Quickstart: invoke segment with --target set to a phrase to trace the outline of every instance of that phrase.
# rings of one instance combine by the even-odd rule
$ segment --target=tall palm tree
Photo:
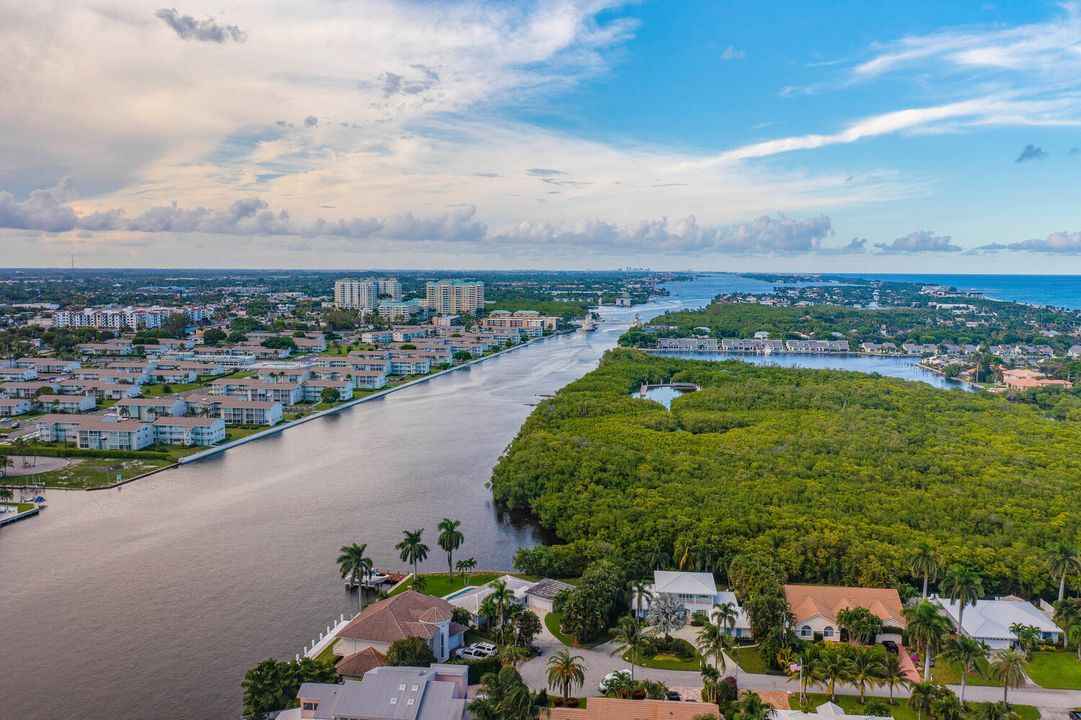
[[[373,567],[373,562],[366,554],[366,544],[353,544],[340,547],[340,554],[336,560],[342,579],[346,579],[351,587],[358,587],[358,612],[363,609],[363,588],[359,587],[365,577],[370,578]]]
[[[839,649],[825,652],[820,659],[820,678],[826,685],[827,692],[831,701],[836,702],[835,685],[839,682],[844,682],[850,678],[853,670],[851,661]]]
[[[439,533],[437,542],[442,549],[447,553],[448,563],[448,578],[453,580],[453,552],[459,548],[464,540],[464,534],[458,529],[461,524],[461,520],[452,520],[448,518],[444,518],[437,526]]]
[[[1016,717],[1003,702],[997,703],[985,703],[978,708],[975,714],[976,720],[1014,720]]]
[[[961,677],[960,703],[964,702],[966,687],[966,677],[969,672],[978,672],[982,676],[983,671],[980,661],[988,653],[988,647],[984,642],[976,640],[966,635],[959,634],[945,641],[943,648],[943,658],[950,663],[958,664]]]
[[[930,670],[931,658],[940,645],[942,638],[949,633],[951,626],[946,617],[942,615],[934,604],[924,599],[919,603],[904,610],[908,635],[918,651],[924,656],[923,682],[927,683],[930,679]]]
[[[582,657],[576,655],[572,656],[567,649],[562,649],[548,660],[547,680],[549,688],[559,690],[563,698],[563,705],[567,704],[572,689],[583,687],[585,680],[585,667],[582,663]]]
[[[922,720],[922,714],[926,711],[930,714],[932,710],[933,704],[939,694],[939,688],[930,682],[926,681],[914,685],[911,689],[908,701],[908,707],[917,711],[917,720]]]
[[[650,631],[650,627],[635,617],[623,616],[610,635],[616,646],[608,655],[612,656],[618,653],[621,657],[628,654],[632,679],[634,679],[635,667],[639,652]]]
[[[491,589],[489,596],[499,609],[500,623],[501,630],[506,622],[506,609],[509,603],[513,601],[514,597],[513,591],[509,589],[505,581],[498,580],[491,583],[490,587]]]
[[[850,670],[848,680],[859,688],[859,703],[863,703],[865,699],[865,690],[868,685],[875,686],[880,684],[886,669],[883,662],[879,656],[879,651],[874,651],[870,649],[861,649],[850,661]]]
[[[1081,606],[1078,601],[1072,598],[1065,598],[1055,602],[1053,605],[1054,611],[1052,619],[1063,630],[1066,641],[1066,649],[1069,649],[1070,639],[1070,630],[1072,625],[1081,621]]]
[[[889,704],[895,705],[894,692],[895,688],[900,687],[909,687],[911,684],[906,671],[901,663],[899,655],[891,653],[887,653],[883,661],[884,671],[882,677],[882,684],[889,688]]]
[[[714,667],[719,671],[726,670],[725,652],[730,649],[731,641],[719,625],[708,623],[701,627],[697,635],[696,646],[702,656],[712,658]]]
[[[653,586],[644,579],[633,579],[628,584],[628,588],[629,598],[636,611],[636,617],[641,618],[643,610],[643,602],[647,607],[652,598],[650,588]]]
[[[1067,647],[1072,642],[1077,649],[1078,661],[1081,662],[1081,620],[1072,624],[1066,638]]]
[[[998,652],[990,664],[990,674],[992,679],[1003,684],[1003,701],[1008,707],[1008,689],[1013,688],[1021,688],[1025,683],[1026,678],[1024,670],[1025,659],[1022,654],[1011,649],[1007,649]]]
[[[1059,582],[1058,601],[1064,600],[1066,580],[1069,573],[1081,569],[1081,557],[1077,548],[1060,542],[1055,542],[1048,549],[1048,568],[1051,573]]]
[[[966,720],[968,712],[962,701],[953,693],[947,690],[939,695],[932,704],[932,714],[936,720]]]
[[[960,633],[962,626],[964,609],[968,605],[975,605],[978,600],[984,593],[982,578],[974,569],[967,565],[958,563],[949,566],[945,572],[940,585],[941,591],[947,595],[950,600],[958,602],[958,617],[957,628]]]
[[[455,568],[460,576],[464,577],[465,572],[475,569],[477,566],[477,561],[472,557],[459,560],[455,563]]]
[[[939,567],[933,548],[926,542],[919,544],[907,560],[910,571],[914,577],[922,578],[923,585],[922,590],[922,597],[927,598],[929,581],[937,578]]]
[[[427,559],[429,548],[422,540],[423,529],[417,529],[413,531],[403,531],[403,540],[394,547],[400,552],[400,559],[404,562],[412,564],[413,568],[414,584],[418,579],[418,563]]]
[[[734,629],[737,618],[737,612],[735,604],[730,602],[723,602],[719,603],[715,603],[711,612],[711,620],[725,631],[730,632]]]

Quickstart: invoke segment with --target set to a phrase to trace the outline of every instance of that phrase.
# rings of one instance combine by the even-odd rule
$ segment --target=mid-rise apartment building
[[[400,282],[397,278],[389,277],[385,277],[377,280],[378,286],[378,294],[392,301],[398,301],[402,300],[403,292],[402,286]]]
[[[484,306],[484,283],[477,281],[451,280],[441,280],[426,283],[426,302],[428,309],[437,314],[442,315],[465,313],[474,313]]]
[[[335,306],[341,309],[355,309],[369,312],[375,310],[378,305],[380,291],[379,282],[373,279],[341,279],[336,281],[334,286]]]

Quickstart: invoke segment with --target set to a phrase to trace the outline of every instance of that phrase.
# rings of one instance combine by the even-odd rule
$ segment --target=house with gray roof
[[[285,711],[278,716],[278,720],[464,720],[466,716],[468,681],[468,668],[463,665],[436,665],[427,668],[409,667],[378,667],[368,671],[362,681],[347,681],[342,684],[316,683],[304,683],[297,694],[301,707]]]

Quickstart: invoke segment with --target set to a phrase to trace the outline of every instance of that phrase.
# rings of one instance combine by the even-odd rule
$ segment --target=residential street
[[[1044,689],[1033,685],[1009,692],[1010,703],[1033,705],[1040,709],[1043,720],[1066,720],[1068,711],[1081,706],[1081,691]],[[592,649],[570,648],[572,654],[582,656],[586,679],[584,687],[575,694],[582,696],[599,695],[598,683],[608,673],[629,668],[629,664],[617,655],[609,655],[614,646],[610,643]],[[529,686],[536,689],[547,687],[547,659],[565,646],[547,630],[543,623],[541,632],[535,643],[541,650],[541,655],[523,664],[520,669],[522,677]],[[736,672],[736,663],[729,658],[727,674],[737,675],[740,690],[766,690],[798,692],[798,685],[782,676]],[[701,679],[697,672],[653,669],[635,666],[635,678],[661,681],[672,689],[701,688]],[[968,685],[966,689],[966,701],[995,702],[1002,700],[1002,688]],[[887,688],[869,688],[866,694],[885,697],[890,694]],[[838,694],[859,694],[853,686],[838,685]],[[907,691],[899,689],[896,697],[907,697]],[[960,686],[949,686],[954,692],[960,693]],[[685,627],[681,634],[686,634],[690,629]]]

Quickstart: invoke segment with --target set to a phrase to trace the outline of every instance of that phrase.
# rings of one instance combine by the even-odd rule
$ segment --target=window
[[[409,698],[407,701],[407,705],[411,706],[415,704],[415,698]]]
[[[800,629],[800,637],[812,637],[812,631],[809,625],[803,625]]]
[[[308,702],[306,701],[302,703],[302,710],[307,711],[315,711],[318,706],[318,702]]]
[[[397,704],[398,698],[396,697],[391,697],[389,700],[389,704],[393,705]]]
[[[834,635],[834,628],[828,625],[823,632],[823,638],[832,638]]]

